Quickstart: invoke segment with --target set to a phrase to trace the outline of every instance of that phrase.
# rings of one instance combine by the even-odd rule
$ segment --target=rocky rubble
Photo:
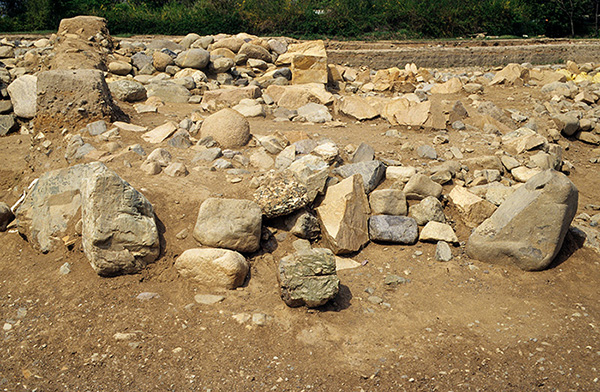
[[[371,241],[408,245],[419,241],[437,243],[436,259],[446,262],[462,250],[468,238],[457,236],[457,227],[475,228],[465,247],[469,257],[488,263],[514,263],[526,270],[546,269],[560,249],[577,209],[577,190],[565,175],[574,168],[563,156],[570,143],[600,144],[600,125],[597,120],[600,74],[591,64],[587,73],[567,67],[510,64],[500,69],[459,73],[422,69],[413,64],[384,70],[354,69],[328,62],[323,41],[298,42],[288,39],[265,39],[244,34],[201,37],[192,33],[181,40],[113,41],[103,20],[79,18],[62,24],[58,34],[42,43],[14,42],[14,57],[3,60],[0,135],[22,128],[46,155],[57,154],[60,146],[69,163],[99,161],[43,174],[16,212],[18,230],[36,248],[46,253],[75,235],[82,235],[83,248],[94,269],[101,275],[137,272],[160,256],[158,236],[151,203],[104,165],[121,158],[140,163],[140,175],[188,176],[191,171],[221,174],[232,185],[251,189],[253,200],[208,197],[199,206],[193,237],[203,248],[186,250],[174,264],[180,275],[201,284],[232,289],[244,283],[256,252],[269,252],[269,227],[285,227],[295,237],[310,239],[318,248],[283,257],[278,267],[282,297],[289,306],[321,306],[337,295],[339,281],[335,273],[335,255],[355,255]],[[390,128],[382,137],[411,159],[395,159],[363,142],[357,148],[301,131],[266,133],[251,126],[250,117],[265,117],[265,121],[315,124],[342,129],[347,122],[386,121]],[[537,102],[532,112],[523,113],[509,102],[502,108],[486,99],[486,89],[520,86],[538,90],[546,98]],[[134,123],[123,111],[149,117],[174,104],[189,105],[189,115],[149,127]],[[85,45],[78,55],[93,53],[78,69],[55,69],[68,49]],[[401,134],[404,129],[418,129],[431,135],[432,143],[413,143]],[[472,143],[482,143],[496,151],[487,155],[469,157]],[[119,144],[120,133],[136,138],[137,143],[126,147]],[[193,151],[193,159],[181,160],[178,151]],[[73,33],[70,23],[86,27]],[[74,229],[81,215],[81,232]]]

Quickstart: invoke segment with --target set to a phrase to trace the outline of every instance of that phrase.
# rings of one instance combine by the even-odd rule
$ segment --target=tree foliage
[[[246,32],[267,35],[285,34],[294,36],[367,37],[382,38],[449,37],[466,36],[484,32],[490,35],[533,35],[544,34],[550,36],[585,35],[597,34],[596,17],[599,0],[144,0],[0,0],[0,31],[55,30],[62,18],[83,14],[104,16],[108,21],[112,33],[181,34],[192,32],[205,34]]]

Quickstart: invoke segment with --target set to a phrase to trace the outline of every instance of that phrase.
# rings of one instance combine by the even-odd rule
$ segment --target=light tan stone
[[[336,254],[344,254],[358,251],[369,241],[368,228],[369,204],[363,186],[363,181],[361,175],[354,175],[328,188],[324,199],[316,210],[322,225],[324,236],[331,250]]]
[[[449,194],[448,196],[461,213],[460,216],[466,225],[470,227],[475,227],[482,223],[486,219],[493,214],[496,209],[496,206],[488,201],[483,199],[461,186],[455,186]]]
[[[249,271],[249,266],[244,256],[237,252],[230,250],[215,248],[210,248],[206,249],[189,249],[182,253],[175,261],[175,266],[180,275],[207,286],[213,286],[234,289],[242,285]]]

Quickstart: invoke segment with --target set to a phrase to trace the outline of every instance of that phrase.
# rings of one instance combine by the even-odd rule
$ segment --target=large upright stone
[[[30,119],[36,116],[37,98],[37,77],[32,75],[22,75],[12,82],[7,89],[11,99],[15,116],[26,119]]]
[[[87,69],[79,69],[77,70],[55,70],[38,73],[37,88],[37,114],[34,121],[36,129],[43,129],[44,131],[61,130],[65,128],[76,129],[80,126],[98,120],[104,120],[110,122],[124,118],[122,111],[114,103],[102,71]]]
[[[325,304],[336,296],[339,290],[339,279],[336,273],[336,264],[335,257],[329,249],[318,248],[301,250],[282,259],[279,264],[278,278],[280,286],[281,297],[286,304],[291,307],[296,307],[304,305],[310,308],[314,308]]]
[[[201,129],[201,133],[202,137],[212,137],[222,148],[238,148],[247,144],[250,139],[250,128],[248,120],[236,110],[226,108],[206,118],[202,124]]]
[[[234,250],[241,252],[253,252],[259,249],[260,243],[262,223],[262,212],[259,206],[254,202],[247,200],[209,198],[204,201],[200,207],[196,224],[193,233],[194,238],[203,245]]]
[[[103,164],[96,162],[88,165],[89,169],[88,174],[81,182],[82,210],[82,243],[84,252],[89,260],[93,269],[100,275],[109,276],[118,274],[138,272],[148,264],[154,262],[159,255],[160,249],[158,233],[153,208],[149,201],[140,193]]]
[[[368,222],[369,206],[360,175],[354,175],[327,189],[325,197],[316,211],[321,222],[324,236],[330,248],[336,254],[343,254],[359,251],[368,241]]]
[[[244,256],[237,252],[231,250],[214,248],[207,249],[190,249],[183,252],[175,261],[175,267],[181,276],[210,287],[222,287],[228,289],[235,289],[243,284],[249,271],[249,266]]]
[[[466,247],[467,254],[472,258],[491,263],[513,263],[525,270],[540,270],[548,267],[560,250],[569,226],[576,213],[578,200],[578,191],[574,184],[563,174],[552,170],[546,170],[533,177],[506,199],[491,217],[485,221],[471,234]]]

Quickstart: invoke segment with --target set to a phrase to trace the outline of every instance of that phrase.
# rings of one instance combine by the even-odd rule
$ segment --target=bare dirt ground
[[[220,292],[227,298],[214,306],[194,303],[195,294],[216,293],[179,277],[173,266],[175,258],[185,250],[197,246],[191,236],[181,240],[175,236],[184,229],[192,230],[201,201],[212,196],[251,198],[250,175],[233,185],[223,173],[194,169],[184,178],[144,175],[139,168],[142,159],[131,153],[116,156],[108,165],[152,201],[161,227],[163,255],[142,274],[107,278],[97,277],[84,256],[79,239],[74,246],[43,255],[36,251],[12,229],[0,234],[0,338],[0,391],[489,391],[599,391],[600,387],[600,256],[568,237],[553,267],[543,272],[524,272],[513,266],[491,265],[468,259],[461,247],[453,248],[454,259],[444,264],[434,260],[435,245],[396,246],[371,243],[353,258],[364,266],[339,272],[342,288],[336,301],[320,310],[290,309],[280,300],[275,270],[279,259],[292,251],[293,236],[275,224],[266,223],[275,238],[263,245],[263,251],[249,256],[252,271],[246,284],[237,290]],[[366,142],[374,147],[378,155],[413,165],[422,163],[405,143],[431,142],[437,133],[398,127],[405,139],[381,136],[391,125],[380,119],[359,123],[342,117],[346,127],[277,123],[268,118],[251,120],[251,131],[258,134],[303,132],[330,138],[341,146]],[[67,166],[60,134],[49,134],[55,150],[46,157],[29,135],[13,134],[0,139],[0,200],[13,204],[29,183],[47,170]],[[585,206],[598,203],[599,166],[589,163],[594,148],[572,139],[564,157],[576,166],[570,177],[580,191],[579,212],[596,213]],[[137,125],[153,126],[188,116],[198,106],[185,104],[163,106],[157,114],[139,116],[129,104],[119,103]],[[537,88],[488,87],[485,99],[498,103],[514,97],[513,108],[531,113]],[[488,143],[450,131],[450,146],[474,148],[466,157],[495,153]],[[469,231],[451,210],[448,214],[462,242],[468,238]],[[148,152],[153,148],[136,135],[122,133],[121,146],[140,142]],[[169,149],[176,160],[189,163],[194,151]],[[390,287],[383,282],[391,274],[407,278],[410,282]],[[267,315],[263,326],[246,319],[245,315]],[[71,273],[61,276],[58,269],[66,262],[71,263]],[[157,293],[155,298],[140,301],[138,294]],[[382,298],[380,305],[366,300],[373,295]],[[467,99],[463,92],[446,99]]]

